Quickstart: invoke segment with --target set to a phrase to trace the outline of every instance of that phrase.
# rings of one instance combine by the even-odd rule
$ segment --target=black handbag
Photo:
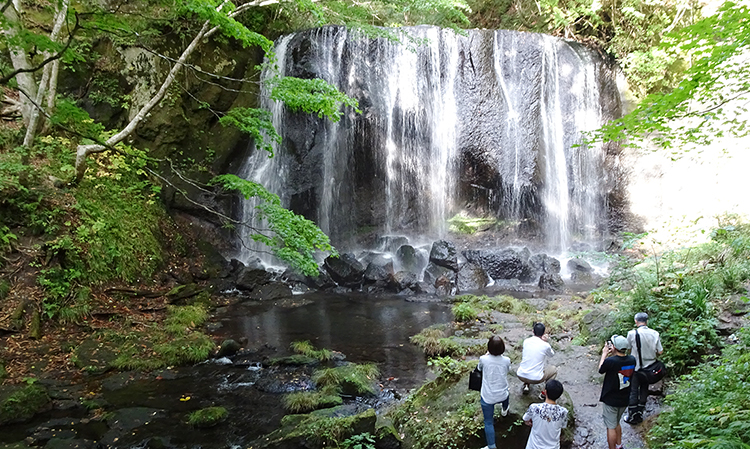
[[[638,353],[640,369],[639,372],[644,375],[649,385],[657,382],[666,376],[667,372],[665,364],[661,361],[657,360],[648,366],[644,367],[641,354],[641,342],[637,329],[635,330],[636,336],[636,342]]]
[[[482,380],[482,372],[476,367],[469,375],[469,390],[479,391],[481,390]]]

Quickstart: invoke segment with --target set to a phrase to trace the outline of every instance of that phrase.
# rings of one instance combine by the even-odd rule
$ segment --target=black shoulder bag
[[[470,373],[469,380],[469,390],[479,391],[481,390],[482,380],[482,371],[478,370],[478,367],[475,367],[473,371]]]
[[[667,371],[665,364],[658,360],[654,361],[653,363],[646,367],[643,366],[641,351],[641,341],[637,329],[635,329],[636,337],[636,342],[640,368],[639,372],[643,373],[648,383],[652,384],[657,382],[667,375]]]

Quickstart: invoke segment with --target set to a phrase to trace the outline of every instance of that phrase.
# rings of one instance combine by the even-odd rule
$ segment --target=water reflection
[[[432,324],[449,322],[451,318],[450,310],[445,304],[408,302],[402,298],[372,298],[361,295],[312,294],[271,303],[246,302],[226,309],[220,318],[223,327],[217,333],[227,338],[246,338],[248,348],[259,347],[266,344],[276,348],[280,355],[290,355],[289,344],[295,341],[309,340],[318,348],[326,348],[344,353],[348,360],[356,363],[375,362],[385,377],[397,377],[401,379],[400,388],[410,388],[422,382],[426,375],[425,359],[421,350],[409,343],[409,337]]]

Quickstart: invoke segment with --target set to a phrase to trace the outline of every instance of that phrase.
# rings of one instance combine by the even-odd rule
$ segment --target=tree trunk
[[[21,110],[24,124],[28,126],[31,113],[34,108],[31,99],[36,98],[36,84],[34,80],[33,73],[27,72],[21,72],[16,75],[17,82],[21,90],[21,97],[22,106]],[[9,26],[3,31],[8,38],[9,43],[18,35],[18,30],[20,26],[20,17],[21,9],[20,0],[13,0],[12,4],[5,9],[4,14]],[[15,70],[28,70],[31,66],[27,54],[23,48],[9,45],[9,52],[11,61]]]
[[[59,67],[58,59],[44,66],[42,80],[41,78],[35,98],[35,104],[30,113],[29,120],[23,144],[26,147],[30,147],[36,134],[40,117],[43,113],[40,109],[43,105],[45,94],[48,89],[52,92],[56,92],[56,85],[54,88],[51,81],[57,82],[57,71]],[[67,13],[70,0],[64,0],[60,5],[56,13],[54,26],[50,36],[51,41],[58,42],[60,32],[67,16]],[[44,59],[48,58],[52,55],[48,52],[44,52]],[[53,77],[53,71],[55,72]]]

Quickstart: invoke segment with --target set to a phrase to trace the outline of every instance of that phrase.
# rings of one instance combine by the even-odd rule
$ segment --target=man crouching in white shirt
[[[555,378],[557,373],[557,367],[550,364],[546,364],[546,359],[554,355],[554,351],[548,342],[548,335],[544,333],[546,329],[543,323],[535,323],[533,327],[533,332],[534,336],[525,339],[523,343],[522,360],[517,371],[517,376],[523,383],[523,394],[529,393],[530,384],[542,384],[551,379]],[[544,393],[541,393],[539,398],[544,400]]]

